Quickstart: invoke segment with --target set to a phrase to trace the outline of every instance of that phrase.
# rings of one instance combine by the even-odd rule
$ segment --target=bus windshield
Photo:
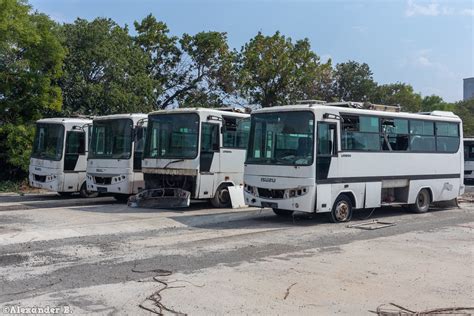
[[[467,161],[474,161],[474,141],[464,141],[464,160]]]
[[[60,124],[37,123],[36,127],[36,131],[32,153],[32,157],[41,159],[58,161],[61,160],[62,156],[64,137],[64,126]]]
[[[281,112],[256,114],[252,115],[250,137],[246,163],[253,164],[269,164],[292,165],[309,165],[313,163],[314,129],[314,115],[308,111],[296,111],[292,112]]]
[[[158,114],[149,116],[147,136],[145,150],[145,158],[193,159],[197,157],[199,128],[199,116],[195,113],[181,113],[177,114]]]
[[[114,119],[112,120],[108,119],[106,120],[95,120],[93,123],[91,143],[91,148],[89,154],[89,158],[98,159],[127,159],[131,158],[132,141],[133,123],[131,119]]]

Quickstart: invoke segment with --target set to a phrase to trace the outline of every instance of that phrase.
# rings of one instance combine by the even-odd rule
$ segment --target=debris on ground
[[[388,304],[383,304],[377,307],[376,311],[368,311],[374,313],[380,316],[412,316],[445,315],[473,315],[474,311],[474,307],[452,307],[431,309],[422,311],[415,311],[393,303]]]
[[[374,230],[388,227],[395,226],[396,224],[391,222],[387,222],[376,220],[371,220],[373,221],[369,221],[355,224],[348,225],[345,227],[350,228],[356,228],[366,230]]]

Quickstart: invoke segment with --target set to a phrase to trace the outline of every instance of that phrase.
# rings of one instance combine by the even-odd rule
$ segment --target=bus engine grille
[[[284,192],[285,190],[272,189],[258,188],[258,191],[259,197],[267,198],[272,199],[283,199],[284,197]]]

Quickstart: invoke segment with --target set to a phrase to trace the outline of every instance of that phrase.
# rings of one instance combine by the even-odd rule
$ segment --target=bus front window
[[[246,163],[253,164],[269,164],[292,165],[311,165],[313,161],[314,136],[314,117],[312,113],[308,111],[296,111],[292,112],[262,113],[252,115],[250,137]]]
[[[145,148],[145,158],[151,158],[174,159],[193,159],[197,157],[198,149],[199,121],[199,116],[195,113],[180,113],[178,114],[158,114],[149,116],[148,125],[147,138]]]
[[[64,126],[60,124],[52,124],[38,123],[36,127],[36,131],[32,153],[32,157],[34,158],[59,161],[62,157],[63,144],[64,136]]]
[[[129,119],[116,119],[110,120],[98,120],[94,121],[92,130],[91,147],[89,155],[89,158],[96,159],[127,159],[131,158],[133,122]]]

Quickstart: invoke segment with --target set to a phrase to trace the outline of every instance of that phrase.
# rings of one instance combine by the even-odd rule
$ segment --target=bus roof
[[[167,114],[178,113],[201,113],[213,115],[235,116],[236,117],[247,117],[250,115],[249,114],[242,112],[240,112],[232,108],[224,108],[226,109],[221,108],[215,109],[217,108],[202,108],[196,107],[198,108],[179,108],[168,110],[163,110],[155,111],[148,114],[151,115]]]
[[[461,122],[460,118],[452,112],[443,111],[423,112],[419,113],[397,112],[393,112],[374,110],[353,108],[345,107],[333,106],[330,103],[326,104],[302,104],[279,106],[264,108],[253,111],[253,114],[275,112],[300,111],[325,112],[323,113],[338,114],[343,113],[356,114],[369,115],[383,117],[397,117],[410,119],[452,121]]]
[[[111,115],[94,117],[94,120],[107,120],[118,119],[135,118],[142,119],[147,118],[147,114],[143,113],[130,113],[126,114],[113,114]]]
[[[84,118],[46,118],[36,121],[36,123],[47,123],[64,124],[68,123],[77,124],[84,124],[91,123],[92,121],[92,119]]]

